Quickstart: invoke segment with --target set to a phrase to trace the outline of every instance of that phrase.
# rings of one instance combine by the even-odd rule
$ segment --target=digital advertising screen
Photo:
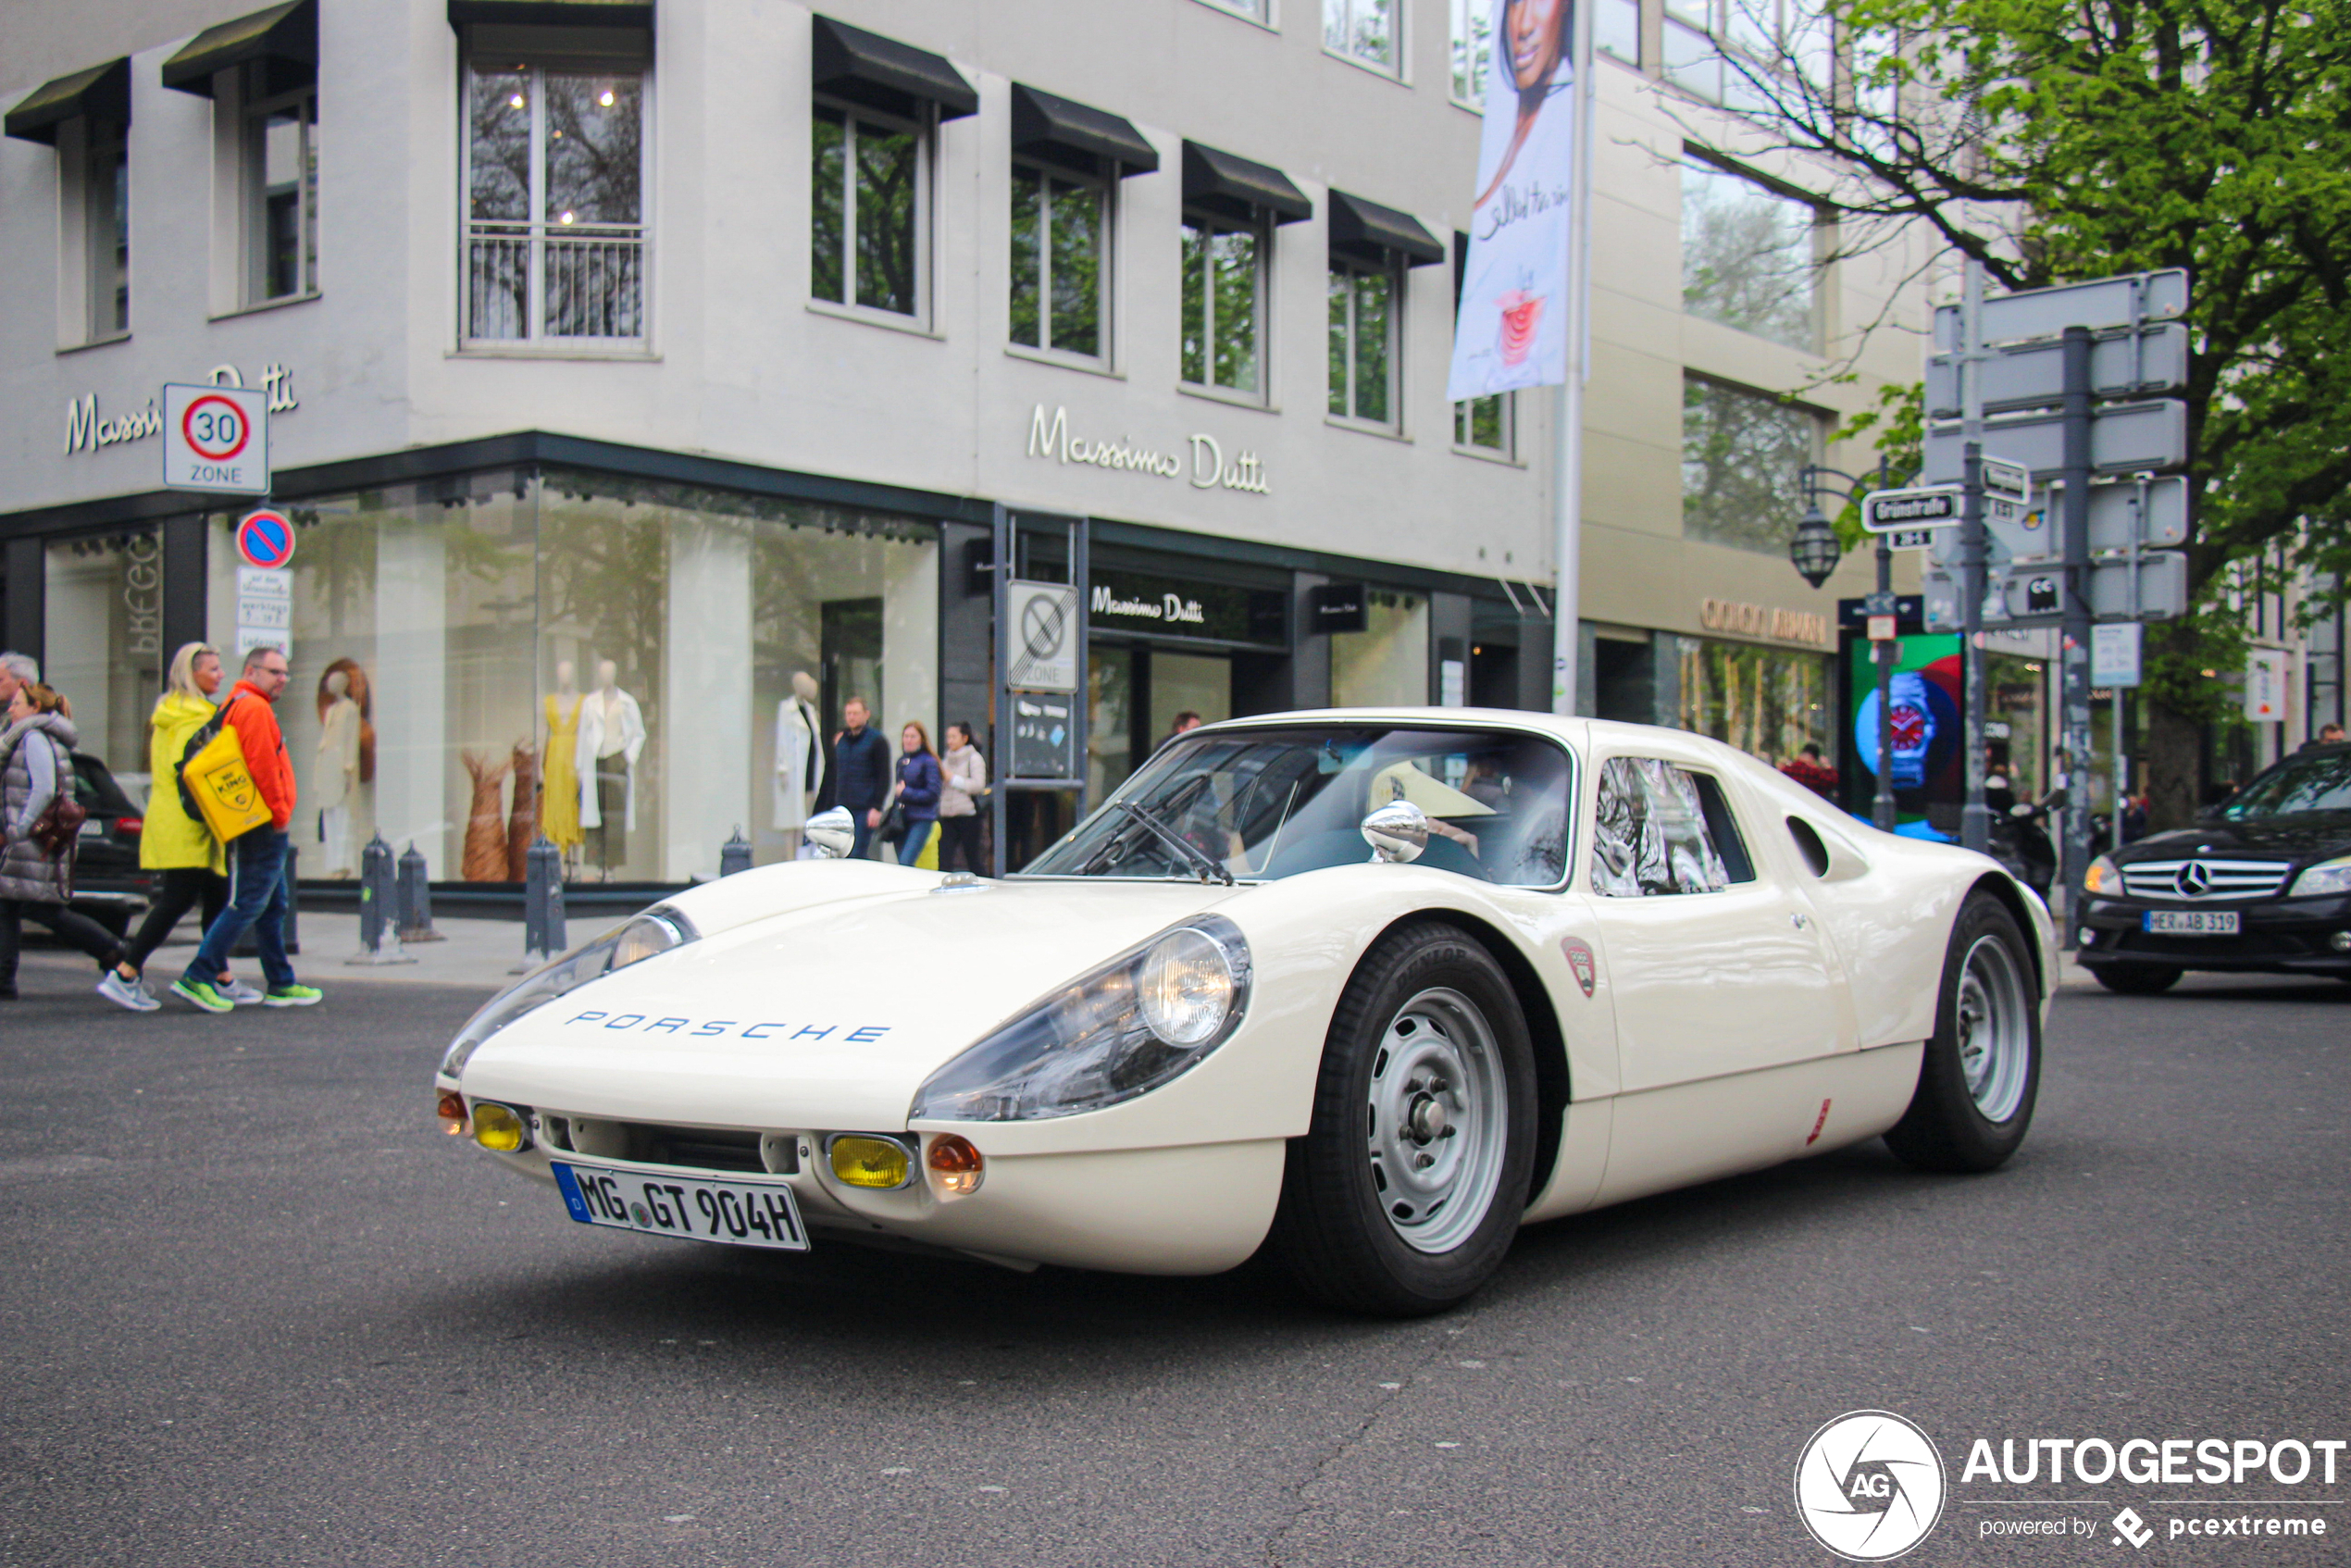
[[[1912,634],[1898,638],[1889,692],[1893,726],[1889,757],[1899,834],[1943,841],[1955,841],[1964,787],[1962,753],[1962,639],[1956,634]],[[1847,720],[1850,745],[1852,794],[1847,808],[1867,818],[1875,794],[1879,765],[1877,668],[1869,640],[1854,638],[1848,643]]]

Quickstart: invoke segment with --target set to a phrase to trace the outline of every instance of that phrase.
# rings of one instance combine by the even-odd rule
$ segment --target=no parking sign
[[[239,554],[251,567],[269,569],[287,567],[294,554],[295,534],[292,521],[280,512],[266,508],[254,510],[240,521],[234,538]]]

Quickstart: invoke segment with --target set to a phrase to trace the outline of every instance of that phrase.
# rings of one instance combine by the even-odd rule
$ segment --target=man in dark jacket
[[[888,803],[892,780],[891,760],[886,741],[870,728],[870,708],[862,697],[851,697],[843,706],[846,728],[836,739],[835,774],[837,803],[851,812],[856,828],[852,858],[865,858]]]

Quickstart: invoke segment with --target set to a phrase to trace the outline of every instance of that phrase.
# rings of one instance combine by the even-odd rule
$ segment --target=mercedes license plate
[[[780,1178],[704,1176],[673,1170],[651,1171],[558,1161],[550,1164],[571,1216],[579,1223],[664,1236],[762,1248],[807,1251],[810,1246],[790,1190]]]
[[[2240,913],[2233,911],[2149,911],[2144,915],[2144,929],[2150,934],[2183,935],[2236,935],[2240,933]]]

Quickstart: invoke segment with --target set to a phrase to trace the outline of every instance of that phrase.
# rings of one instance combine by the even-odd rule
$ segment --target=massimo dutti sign
[[[1056,406],[1050,415],[1042,404],[1034,405],[1026,455],[1065,465],[1078,464],[1144,474],[1169,479],[1188,479],[1192,489],[1225,489],[1259,494],[1269,493],[1264,467],[1255,454],[1244,450],[1228,458],[1217,438],[1201,432],[1190,435],[1183,445],[1172,451],[1131,443],[1124,436],[1114,441],[1094,439],[1073,433],[1066,406]]]
[[[63,452],[93,452],[123,442],[159,436],[163,428],[158,401],[152,398],[142,407],[109,418],[102,417],[96,392],[68,401]],[[265,367],[258,386],[268,394],[267,406],[271,413],[285,413],[299,406],[290,368],[281,364],[272,363]],[[214,366],[205,378],[211,384],[243,388],[246,384],[238,367],[231,363]]]

